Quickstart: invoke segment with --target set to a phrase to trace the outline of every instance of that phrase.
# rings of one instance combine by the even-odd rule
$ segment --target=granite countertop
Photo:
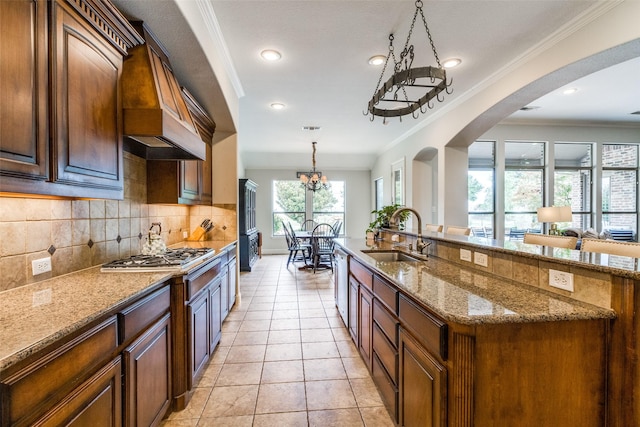
[[[184,274],[184,272],[100,272],[100,265],[43,281],[0,292],[0,372],[1,372],[66,335],[75,332],[118,307],[136,299],[141,295],[171,278],[175,274]],[[212,247],[218,254],[236,241],[211,241],[189,242],[184,241],[170,247]],[[198,267],[201,263],[191,265],[190,270]]]
[[[640,258],[585,252],[578,250],[551,247],[524,243],[517,240],[498,240],[481,237],[452,235],[443,233],[429,232],[423,232],[423,238],[432,240],[455,243],[504,254],[516,254],[523,257],[546,260],[550,259],[554,262],[567,265],[578,265],[583,268],[594,271],[608,273],[631,279],[640,280]],[[388,232],[413,236],[417,236],[417,229],[401,230],[384,230]]]
[[[336,243],[353,256],[391,281],[400,289],[404,291],[445,320],[466,325],[557,321],[574,320],[607,319],[615,318],[615,311],[583,303],[509,280],[474,270],[467,269],[436,257],[430,257],[420,262],[407,262],[401,261],[387,262],[377,261],[361,250],[371,250],[364,239],[336,239]],[[389,247],[376,242],[377,250],[390,250],[390,244],[386,243]]]

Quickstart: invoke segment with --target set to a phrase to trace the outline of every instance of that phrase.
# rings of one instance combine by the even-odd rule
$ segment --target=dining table
[[[312,263],[307,265],[306,261],[304,266],[299,267],[299,270],[309,269],[316,268],[331,268],[331,266],[321,263],[319,256],[317,259],[313,251],[314,246],[312,240],[313,238],[326,239],[333,239],[336,237],[333,233],[327,234],[319,234],[313,235],[313,231],[309,230],[302,230],[298,231],[295,231],[295,238],[299,239],[302,242],[311,244],[312,250],[311,257]]]

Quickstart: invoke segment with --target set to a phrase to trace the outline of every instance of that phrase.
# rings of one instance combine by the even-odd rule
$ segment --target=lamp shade
[[[562,206],[560,207],[552,206],[550,207],[542,207],[537,209],[537,216],[538,222],[545,223],[563,222],[567,222],[572,221],[572,214],[570,206]]]

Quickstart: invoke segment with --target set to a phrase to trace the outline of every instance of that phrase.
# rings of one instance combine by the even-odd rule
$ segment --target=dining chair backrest
[[[607,254],[640,258],[640,243],[632,242],[627,242],[611,240],[599,239],[583,238],[581,244],[581,251]]]
[[[470,236],[471,229],[469,227],[451,226],[447,226],[446,231],[445,229],[445,234],[460,235]]]
[[[314,220],[310,219],[307,220],[302,223],[301,228],[301,230],[306,231],[311,231],[315,228],[317,224]]]
[[[523,239],[524,243],[540,245],[559,248],[576,249],[578,237],[549,235],[537,233],[525,233]]]
[[[342,225],[342,221],[337,220],[333,225],[335,236],[339,236],[340,234],[341,229]]]
[[[283,228],[287,244],[288,249],[290,249],[290,250],[295,247],[295,240],[290,229],[290,224],[286,223],[287,222],[282,221]]]
[[[433,224],[428,224],[425,226],[425,230],[429,232],[442,232],[443,228],[443,225]]]

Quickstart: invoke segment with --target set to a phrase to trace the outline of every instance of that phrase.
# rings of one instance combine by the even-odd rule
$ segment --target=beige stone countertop
[[[361,251],[371,249],[366,243],[365,239],[336,239],[336,243],[365,264],[371,267],[384,277],[392,281],[396,286],[445,320],[467,325],[601,319],[615,318],[615,311],[587,304],[479,271],[463,268],[459,265],[431,256],[426,260],[418,262],[385,262],[377,261]],[[377,250],[385,250],[385,247],[376,242]]]
[[[171,278],[177,272],[100,272],[100,265],[47,280],[0,292],[0,372],[33,354],[59,339],[78,330],[117,308],[124,305]],[[174,248],[185,247],[209,247],[215,249],[214,257],[236,241],[208,241],[190,242],[186,241],[170,246]],[[190,269],[195,268],[202,263],[191,265]]]
[[[454,243],[492,251],[499,253],[511,254],[536,259],[551,260],[560,264],[579,266],[586,269],[599,272],[608,273],[627,278],[640,280],[640,258],[585,252],[578,250],[551,247],[524,243],[520,240],[497,240],[488,238],[469,236],[463,236],[432,232],[424,232],[422,237],[426,240],[433,240]],[[400,231],[396,230],[386,230],[387,232],[407,235],[416,236],[417,229]]]

